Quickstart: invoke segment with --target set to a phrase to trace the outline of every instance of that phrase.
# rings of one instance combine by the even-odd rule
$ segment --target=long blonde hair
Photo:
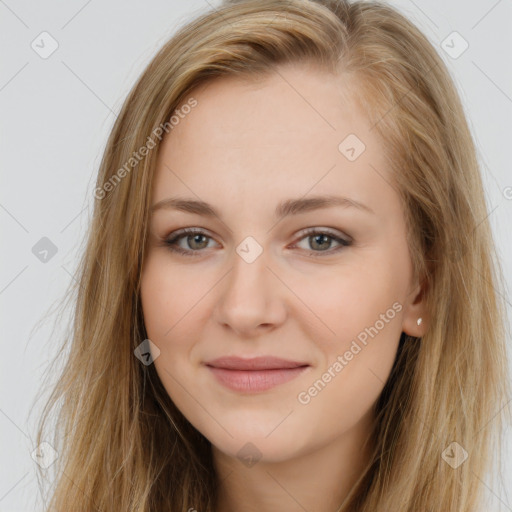
[[[481,506],[485,478],[494,457],[499,457],[506,408],[500,412],[510,395],[507,378],[505,314],[500,264],[496,256],[474,143],[458,95],[445,64],[423,34],[397,10],[379,3],[326,0],[234,0],[189,22],[168,41],[148,65],[129,94],[110,134],[99,169],[93,215],[75,284],[69,291],[74,306],[71,331],[58,354],[66,354],[66,361],[41,418],[36,442],[49,441],[59,453],[48,511],[188,511],[214,511],[217,489],[210,444],[183,416],[166,393],[153,366],[141,364],[133,351],[146,337],[140,301],[140,276],[144,261],[152,183],[158,149],[150,149],[142,159],[130,160],[167,121],[197,85],[224,75],[238,75],[253,79],[279,69],[279,64],[310,62],[331,73],[348,74],[359,84],[354,97],[385,144],[387,158],[405,208],[410,250],[415,272],[424,281],[430,326],[422,340],[402,334],[394,367],[377,404],[373,460],[339,511],[474,512]],[[469,456],[458,468],[446,463],[446,449],[461,453],[461,447]],[[59,405],[53,440],[45,434],[48,418]]]

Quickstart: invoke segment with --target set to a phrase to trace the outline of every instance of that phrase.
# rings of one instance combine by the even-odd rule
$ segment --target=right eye
[[[171,251],[188,256],[198,256],[202,250],[207,247],[207,242],[205,246],[205,239],[214,240],[202,230],[193,228],[185,228],[171,234],[171,238],[167,238],[164,243]],[[189,247],[182,248],[178,243],[183,239]]]

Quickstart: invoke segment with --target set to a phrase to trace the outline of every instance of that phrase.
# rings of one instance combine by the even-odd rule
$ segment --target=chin
[[[223,425],[233,437],[223,430],[212,432],[202,432],[217,450],[230,457],[239,459],[241,463],[249,467],[257,461],[275,463],[287,461],[306,449],[307,440],[296,437],[297,429],[290,426],[281,425],[277,422],[269,423],[263,422],[257,423],[239,423],[235,425]]]
[[[298,447],[294,441],[288,438],[287,442],[281,437],[272,439],[268,438],[253,438],[248,436],[243,439],[220,439],[218,443],[212,442],[213,447],[228,457],[238,459],[240,463],[249,468],[258,463],[264,462],[269,463],[277,463],[284,462],[291,459],[298,454]]]

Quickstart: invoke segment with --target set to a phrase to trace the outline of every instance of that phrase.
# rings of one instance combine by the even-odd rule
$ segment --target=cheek
[[[367,258],[365,263],[341,265],[337,268],[330,268],[328,273],[315,275],[311,274],[294,279],[293,291],[299,296],[306,307],[305,313],[310,320],[307,324],[317,332],[312,339],[321,339],[329,347],[340,349],[348,342],[378,322],[377,328],[382,328],[381,315],[384,315],[385,330],[393,330],[394,334],[400,333],[400,305],[403,295],[401,277],[396,275],[396,271],[390,258],[386,259],[383,254],[378,258],[376,254],[371,258]]]
[[[391,371],[400,339],[404,280],[399,274],[393,255],[381,252],[374,254],[363,263],[341,267],[330,275],[324,286],[312,286],[310,278],[306,278],[295,288],[299,296],[308,298],[307,305],[318,319],[313,319],[307,337],[314,341],[322,355],[317,373],[311,379],[311,385],[318,381],[317,387],[323,398],[315,399],[318,406],[337,403],[345,410],[369,407],[378,396]],[[318,392],[313,388],[312,395]]]
[[[158,259],[153,257],[149,256],[144,267],[141,278],[141,300],[144,319],[147,334],[149,338],[155,341],[160,345],[158,341],[172,325],[172,319],[165,312],[172,311],[170,302],[172,299],[172,290],[169,286],[169,272],[163,271],[162,266],[158,264]]]
[[[148,256],[141,278],[141,301],[146,329],[148,336],[152,336],[165,347],[169,339],[176,338],[175,332],[179,326],[189,325],[201,298],[206,292],[208,288],[208,279],[197,279],[197,273],[192,274],[187,271],[181,271],[179,267],[170,263],[165,254],[155,253]]]
[[[153,251],[148,256],[141,277],[141,300],[145,327],[148,338],[157,346],[160,352],[158,357],[154,361],[155,368],[168,394],[179,407],[187,407],[187,397],[179,383],[186,380],[187,374],[182,375],[184,366],[179,362],[187,358],[192,345],[194,327],[197,323],[197,304],[200,298],[205,292],[200,291],[197,281],[191,281],[187,272],[180,271],[179,266],[169,264],[169,259],[158,251]]]
[[[364,275],[342,274],[330,282],[328,287],[308,295],[311,299],[308,305],[335,334],[326,329],[318,321],[308,335],[316,344],[322,355],[320,364],[296,398],[299,408],[307,418],[325,417],[325,428],[333,432],[342,427],[349,430],[369,410],[378,398],[388,378],[394,362],[401,332],[401,305],[398,299],[400,295],[389,272],[389,267],[374,267]]]

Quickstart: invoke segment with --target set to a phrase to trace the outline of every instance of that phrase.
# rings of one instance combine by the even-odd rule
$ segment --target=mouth
[[[230,389],[238,392],[253,393],[264,391],[285,383],[299,376],[311,366],[307,363],[287,360],[269,356],[266,356],[249,359],[245,359],[236,357],[224,357],[205,363],[205,365],[214,376],[218,382]]]

